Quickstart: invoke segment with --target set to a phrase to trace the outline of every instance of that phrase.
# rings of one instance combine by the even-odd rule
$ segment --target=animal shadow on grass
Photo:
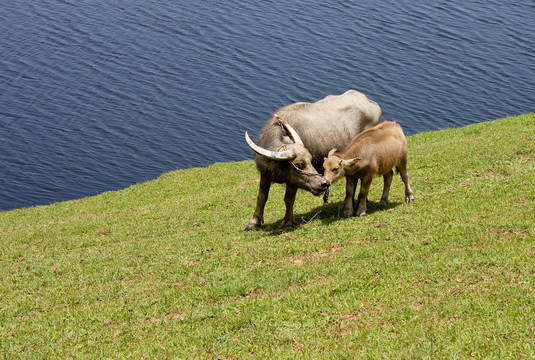
[[[262,230],[269,232],[273,235],[279,235],[282,233],[295,231],[297,229],[310,223],[317,221],[321,221],[325,226],[337,221],[358,221],[358,217],[354,216],[350,218],[344,218],[342,210],[338,208],[342,202],[340,201],[335,201],[317,207],[305,213],[295,213],[294,215],[297,225],[281,228],[278,227],[282,220],[283,219],[277,219],[272,222],[263,225]],[[371,201],[367,201],[367,216],[370,216],[379,211],[385,211],[396,207],[403,204],[400,202],[389,202],[386,206],[382,207],[378,206],[379,202]],[[356,204],[354,208],[356,212]]]

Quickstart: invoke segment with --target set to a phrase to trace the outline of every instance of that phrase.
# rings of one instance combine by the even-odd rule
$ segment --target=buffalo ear
[[[333,155],[337,150],[338,149],[334,148],[333,149],[329,151],[328,156],[328,157]]]
[[[342,160],[341,161],[341,165],[346,168],[351,168],[355,166],[361,159],[359,158],[352,158],[354,159]]]

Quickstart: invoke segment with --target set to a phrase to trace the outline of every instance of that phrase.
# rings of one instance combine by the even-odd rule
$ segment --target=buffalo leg
[[[280,226],[281,228],[287,226],[291,226],[296,225],[293,214],[293,208],[298,187],[292,185],[286,184],[286,190],[284,200],[286,207],[286,212],[283,220]]]
[[[366,215],[367,207],[366,203],[369,190],[372,180],[372,178],[371,178],[366,177],[361,179],[361,186],[360,191],[358,197],[358,201],[357,216],[362,216]]]
[[[357,179],[350,177],[346,177],[346,196],[341,206],[341,209],[343,209],[343,216],[347,218],[348,217],[352,217],[353,215],[353,207],[354,195],[357,182],[358,184],[358,179]]]
[[[382,207],[386,206],[388,204],[389,192],[391,185],[393,177],[393,172],[391,169],[391,171],[383,176],[384,180],[384,182],[383,193],[380,201],[378,205]]]
[[[271,184],[271,178],[267,177],[261,175],[260,182],[259,190],[256,207],[254,214],[249,223],[245,229],[246,231],[259,228],[264,222],[263,216],[265,205],[267,201]]]
[[[354,181],[353,191],[352,195],[353,197],[352,199],[353,209],[356,208],[357,205],[355,201],[355,196],[357,187],[360,179],[359,178],[355,178]]]

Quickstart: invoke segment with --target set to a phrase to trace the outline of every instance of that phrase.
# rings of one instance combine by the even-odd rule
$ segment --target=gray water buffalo
[[[324,161],[325,178],[332,184],[342,177],[346,177],[346,196],[341,206],[345,217],[353,216],[353,202],[356,185],[361,178],[361,186],[358,198],[357,216],[365,216],[367,208],[366,204],[368,192],[373,178],[379,176],[384,176],[384,187],[379,206],[386,206],[388,202],[389,192],[393,176],[393,167],[397,168],[405,185],[406,202],[412,202],[414,198],[413,192],[409,185],[407,167],[407,142],[401,127],[395,122],[386,121],[374,127],[366,130],[356,136],[354,140],[341,152],[336,152],[336,149],[332,149]]]
[[[255,229],[262,226],[264,209],[272,183],[286,183],[285,201],[286,211],[280,227],[295,225],[293,209],[297,189],[302,188],[317,196],[326,191],[330,184],[323,176],[323,161],[332,148],[345,148],[357,134],[378,124],[382,113],[380,107],[363,94],[352,89],[340,95],[331,95],[313,103],[300,102],[281,107],[263,127],[255,144],[245,132],[245,137],[248,144],[253,150],[257,168],[260,173],[260,183],[255,212],[245,230]]]

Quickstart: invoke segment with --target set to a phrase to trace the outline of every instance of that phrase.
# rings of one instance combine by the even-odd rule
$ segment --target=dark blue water
[[[531,0],[519,0],[515,4],[499,1],[387,1],[375,2],[275,1],[253,0],[237,2],[216,1],[108,0],[21,0],[0,2],[0,204],[2,210],[44,204],[92,195],[152,179],[167,171],[252,158],[243,136],[245,130],[256,136],[266,119],[279,107],[294,101],[313,101],[354,87],[382,105],[384,119],[400,121],[408,134],[475,123],[535,111],[535,3]]]

